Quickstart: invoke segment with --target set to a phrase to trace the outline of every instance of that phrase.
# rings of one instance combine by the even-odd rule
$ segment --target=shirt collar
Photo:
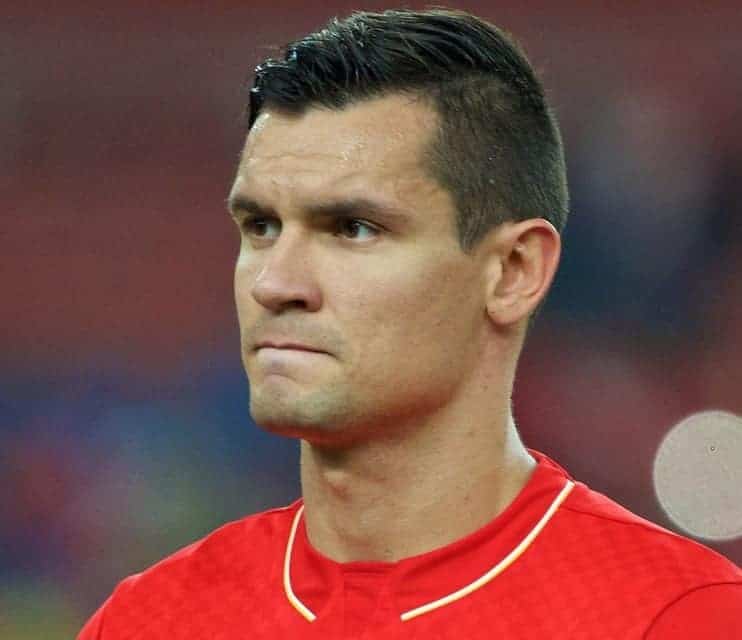
[[[529,450],[538,463],[528,482],[506,509],[486,525],[469,535],[443,547],[393,563],[373,562],[338,563],[324,556],[314,549],[308,539],[302,514],[303,506],[300,500],[296,505],[291,533],[287,541],[284,562],[284,590],[293,607],[310,622],[327,610],[342,589],[344,581],[361,579],[385,589],[402,621],[408,620],[460,599],[483,587],[515,562],[541,532],[575,484],[564,469],[540,452]]]

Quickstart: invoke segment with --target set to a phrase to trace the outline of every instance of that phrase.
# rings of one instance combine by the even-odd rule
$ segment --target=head
[[[235,274],[235,291],[242,335],[243,358],[251,385],[251,410],[256,421],[269,429],[329,443],[352,440],[435,411],[464,397],[485,379],[496,380],[508,397],[516,362],[528,324],[547,293],[556,268],[568,206],[563,151],[556,121],[545,100],[542,87],[518,45],[497,28],[460,11],[358,13],[288,46],[282,58],[258,66],[248,114],[249,133],[230,197],[231,209],[241,229],[242,243]],[[281,348],[296,342],[315,351]]]

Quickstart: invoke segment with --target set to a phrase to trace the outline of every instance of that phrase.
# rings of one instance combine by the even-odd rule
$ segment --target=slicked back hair
[[[567,221],[568,193],[562,143],[556,118],[545,100],[543,87],[522,50],[509,35],[486,21],[461,11],[435,9],[423,11],[391,10],[380,13],[357,12],[344,19],[332,19],[326,27],[286,46],[281,58],[268,59],[257,67],[248,110],[248,128],[252,127],[262,109],[271,107],[298,114],[313,106],[338,109],[363,100],[395,93],[407,93],[428,98],[441,123],[423,158],[429,173],[450,192],[457,208],[456,225],[461,250],[469,252],[487,232],[503,222],[545,217],[561,233]]]

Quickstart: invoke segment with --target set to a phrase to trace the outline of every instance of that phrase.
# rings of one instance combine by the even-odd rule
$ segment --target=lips
[[[261,341],[256,346],[256,350],[263,348],[283,349],[290,350],[295,350],[319,353],[324,353],[323,351],[304,344],[288,342],[268,341]]]

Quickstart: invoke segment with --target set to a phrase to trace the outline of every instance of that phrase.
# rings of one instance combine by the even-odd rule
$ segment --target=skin
[[[271,432],[301,439],[301,475],[308,537],[316,550],[337,561],[393,561],[440,547],[478,529],[502,511],[526,483],[536,464],[519,439],[510,411],[510,394],[528,316],[544,296],[554,276],[560,253],[559,234],[542,218],[501,225],[466,255],[456,239],[452,198],[424,169],[424,149],[438,125],[437,114],[424,100],[394,94],[335,110],[312,108],[297,116],[269,109],[262,113],[248,136],[230,198],[230,210],[241,231],[241,244],[234,280],[244,364],[250,384],[250,411],[255,422]],[[296,341],[321,352],[256,347],[266,339],[278,344]],[[316,211],[322,204],[369,201],[350,211]]]

